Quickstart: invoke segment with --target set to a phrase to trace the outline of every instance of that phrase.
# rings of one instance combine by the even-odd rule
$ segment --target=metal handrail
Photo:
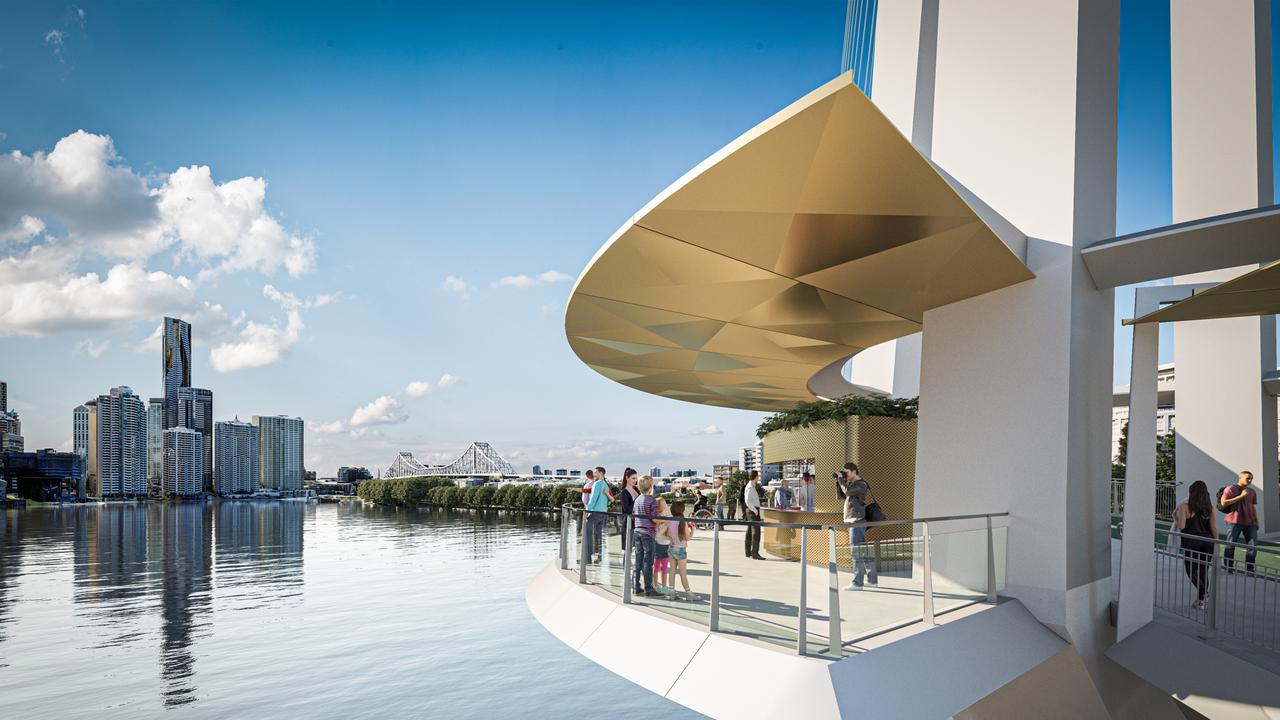
[[[819,524],[809,523],[788,523],[769,521],[734,520],[714,518],[701,518],[690,516],[643,516],[651,520],[691,522],[702,524],[730,525],[820,530],[831,529],[848,529],[860,527],[867,528],[929,522],[939,522],[1004,517],[1008,517],[1010,512],[1004,512],[925,517],[904,519],[893,519],[881,521],[861,521]],[[598,511],[586,510],[581,503],[566,503],[562,507],[573,511],[603,514],[609,517],[635,517],[634,513],[626,513],[619,511]]]
[[[894,526],[919,523],[922,527],[923,597],[922,622],[932,625],[936,623],[933,593],[929,523],[985,519],[987,586],[985,601],[994,605],[997,601],[997,586],[995,550],[992,519],[1011,515],[1007,512],[969,514],[877,521],[863,521],[820,524],[654,515],[645,517],[651,520],[713,524],[710,609],[708,620],[709,632],[720,632],[720,531],[723,526],[766,527],[800,530],[801,550],[801,570],[799,580],[798,632],[796,650],[799,655],[807,655],[808,594],[807,590],[808,530],[828,531],[829,650],[838,655],[843,648],[836,548],[837,530]],[[567,570],[568,527],[573,513],[579,513],[582,519],[584,549],[578,569],[578,583],[587,585],[586,570],[588,563],[585,545],[589,542],[586,517],[591,514],[623,518],[623,532],[630,536],[634,529],[635,514],[609,510],[593,511],[576,502],[562,504],[561,549],[561,567]],[[623,603],[632,603],[632,550],[624,552]]]
[[[1181,533],[1176,531],[1165,531],[1167,535],[1201,541],[1206,541],[1213,542],[1220,545],[1226,545],[1241,549],[1265,552],[1280,556],[1280,547],[1276,548],[1270,546],[1257,544],[1251,545],[1238,543],[1209,536],[1205,536]]]

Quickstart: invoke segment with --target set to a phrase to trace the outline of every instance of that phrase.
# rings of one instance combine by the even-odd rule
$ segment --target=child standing
[[[656,590],[665,595],[670,595],[673,591],[669,575],[669,549],[671,541],[664,531],[669,521],[659,520],[654,520],[656,526],[654,571]],[[665,499],[657,498],[656,516],[670,516],[670,509]]]
[[[682,582],[684,590],[683,596],[677,595],[672,587],[673,598],[697,601],[701,599],[699,595],[691,591],[687,571],[687,544],[694,531],[692,523],[673,520],[665,524],[665,533],[670,540],[669,556],[672,566],[671,583],[674,587],[674,577],[678,574]],[[670,513],[672,517],[680,518],[684,517],[684,502],[676,502],[671,505]]]

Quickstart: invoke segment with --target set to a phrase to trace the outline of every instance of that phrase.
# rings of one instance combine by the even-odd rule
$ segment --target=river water
[[[299,501],[228,501],[201,505],[121,504],[0,510],[0,718],[413,718],[439,714],[452,718],[570,717],[683,718],[694,714],[593,664],[549,635],[530,614],[522,596],[531,577],[555,555],[559,532],[552,518],[395,511],[350,503],[318,505]]]

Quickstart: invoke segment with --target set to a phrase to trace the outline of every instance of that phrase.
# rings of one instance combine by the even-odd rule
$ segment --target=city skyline
[[[29,102],[30,112],[0,119],[0,281],[0,341],[18,360],[5,370],[29,447],[72,448],[66,409],[107,388],[128,384],[144,399],[165,394],[152,378],[166,314],[190,320],[198,339],[183,370],[219,395],[214,420],[282,412],[307,419],[306,466],[331,477],[342,464],[385,469],[401,449],[426,462],[448,462],[475,440],[489,441],[516,466],[695,467],[706,471],[752,441],[763,414],[667,402],[630,393],[575,363],[563,339],[562,315],[572,279],[636,203],[672,182],[672,168],[689,167],[802,91],[835,76],[844,2],[808,6],[742,7],[727,20],[722,8],[654,4],[641,9],[515,8],[496,17],[480,11],[370,10],[351,28],[342,13],[305,18],[284,38],[263,35],[286,10],[267,4],[233,18],[196,4],[153,12],[130,6],[11,4],[0,27],[0,90]],[[1119,232],[1168,222],[1168,80],[1149,59],[1167,51],[1168,4],[1127,2],[1122,26]],[[219,62],[196,35],[259,51]],[[142,39],[167,60],[154,78],[138,72]],[[656,122],[646,110],[655,96],[686,111]],[[1132,306],[1132,289],[1117,293],[1117,314]],[[156,81],[174,87],[170,98],[153,97]],[[1117,333],[1116,357],[1127,358],[1126,336]],[[471,29],[466,45],[452,38],[461,27]],[[484,68],[467,61],[477,51],[487,55]],[[188,90],[191,75],[211,82]],[[602,166],[626,170],[603,177]]]

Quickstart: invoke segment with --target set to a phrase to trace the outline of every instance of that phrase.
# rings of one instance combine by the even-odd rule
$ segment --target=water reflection
[[[528,580],[554,556],[558,541],[557,518],[491,513],[397,511],[349,503],[319,506],[297,501],[221,501],[204,504],[118,504],[72,507],[35,507],[0,515],[0,717],[115,718],[153,717],[174,709],[191,719],[273,717],[345,718],[365,716],[419,717],[445,713],[454,718],[490,718],[521,708],[524,714],[558,717],[586,714],[626,692],[635,695],[614,719],[682,715],[659,695],[649,696],[567,648],[538,625],[523,602]],[[497,672],[495,668],[548,668],[556,672]]]

